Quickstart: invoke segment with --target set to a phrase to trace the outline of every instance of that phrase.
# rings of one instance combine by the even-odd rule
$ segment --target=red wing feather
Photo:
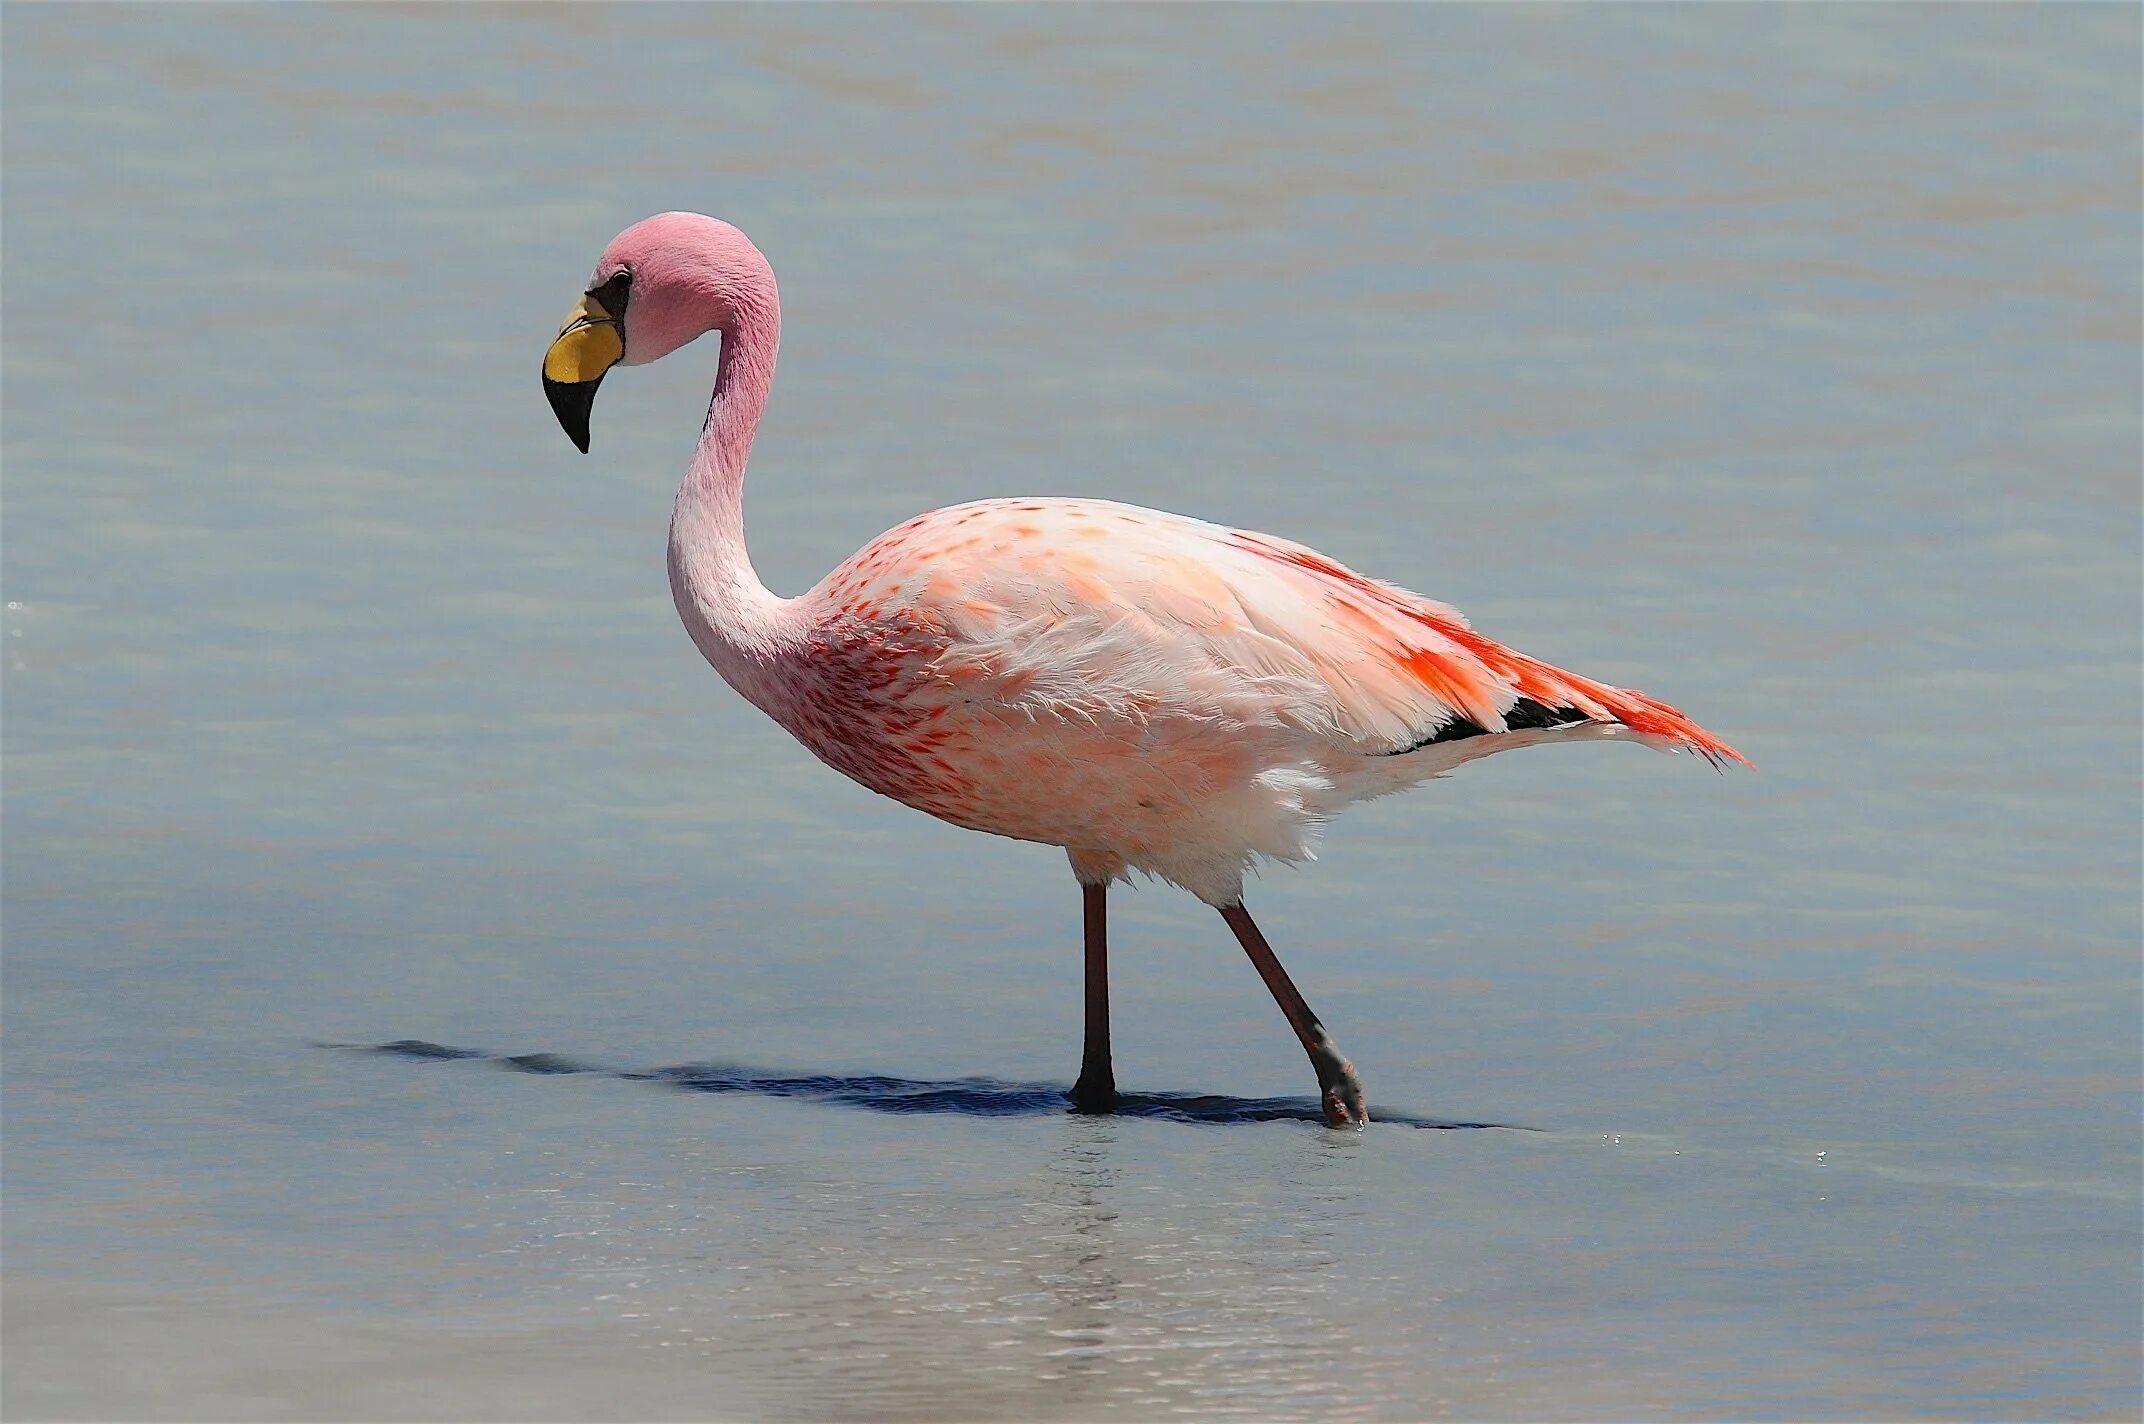
[[[1591,721],[1621,724],[1638,733],[1690,749],[1717,767],[1729,761],[1750,766],[1746,758],[1675,708],[1642,693],[1597,682],[1521,654],[1475,631],[1456,610],[1359,574],[1312,550],[1262,535],[1236,530],[1231,541],[1238,547],[1313,576],[1344,621],[1371,635],[1365,648],[1390,659],[1438,703],[1488,734],[1509,730],[1506,715],[1525,698],[1549,710],[1573,709]]]

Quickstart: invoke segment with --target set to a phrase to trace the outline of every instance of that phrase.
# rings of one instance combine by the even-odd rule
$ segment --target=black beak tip
[[[586,454],[590,447],[590,433],[589,416],[600,377],[594,381],[572,383],[558,382],[544,376],[543,385],[548,401],[564,432],[581,453]]]

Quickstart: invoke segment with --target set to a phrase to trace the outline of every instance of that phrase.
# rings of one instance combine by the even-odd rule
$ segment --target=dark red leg
[[[1241,903],[1220,908],[1220,912],[1257,969],[1308,1054],[1320,1086],[1321,1102],[1328,1126],[1361,1126],[1369,1120],[1362,1088],[1351,1063],[1342,1054],[1293,983]]]
[[[1116,1095],[1111,1058],[1107,966],[1106,909],[1107,884],[1082,884],[1085,958],[1085,1024],[1082,1069],[1071,1095],[1074,1112],[1105,1115],[1114,1111]]]

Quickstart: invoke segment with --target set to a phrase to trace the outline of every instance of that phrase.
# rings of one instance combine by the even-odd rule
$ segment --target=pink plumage
[[[1541,741],[1626,736],[1728,758],[1736,755],[1670,707],[1527,659],[1475,633],[1454,610],[1356,574],[1293,543],[1132,506],[1073,499],[1007,499],[931,511],[875,540],[794,604],[814,629],[804,648],[784,660],[766,709],[824,761],[874,790],[961,826],[1065,847],[1118,874],[1127,867],[1161,876],[1217,906],[1235,903],[1254,858],[1309,859],[1319,822],[1351,802],[1430,779],[1471,758]],[[1524,698],[1573,722],[1509,731],[1505,717]]]
[[[870,542],[800,598],[776,598],[754,576],[743,542],[742,476],[774,370],[780,323],[777,289],[766,260],[735,227],[692,214],[666,214],[631,227],[608,246],[589,285],[591,298],[609,292],[624,364],[643,364],[715,329],[723,340],[711,412],[673,511],[669,570],[679,612],[698,647],[725,679],[830,766],[870,789],[962,827],[1065,847],[1090,898],[1088,1090],[1096,1087],[1094,977],[1100,968],[1100,891],[1132,868],[1166,879],[1222,909],[1243,938],[1242,876],[1257,859],[1310,859],[1321,821],[1353,801],[1407,787],[1483,755],[1544,742],[1623,738],[1696,753],[1717,764],[1743,757],[1666,703],[1557,669],[1479,635],[1454,609],[1358,574],[1297,543],[1134,506],[1062,497],[989,500],[926,512]],[[1331,1044],[1250,926],[1245,942],[1313,1057]],[[1334,1049],[1318,1071],[1329,1120],[1362,1121],[1360,1089]],[[1100,1076],[1108,1079],[1104,994]]]

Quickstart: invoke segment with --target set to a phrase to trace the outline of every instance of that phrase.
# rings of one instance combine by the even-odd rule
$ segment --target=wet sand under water
[[[583,1420],[594,1419],[697,1420],[771,1417],[766,1399],[739,1380],[722,1378],[685,1350],[665,1349],[601,1327],[501,1335],[398,1325],[387,1321],[99,1289],[17,1276],[5,1282],[4,1308],[9,1360],[0,1407],[11,1420]]]

